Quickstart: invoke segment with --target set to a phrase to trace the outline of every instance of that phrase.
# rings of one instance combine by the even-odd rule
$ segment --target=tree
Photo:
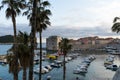
[[[50,20],[48,16],[51,15],[51,11],[48,9],[45,8],[51,4],[47,1],[43,1],[45,2],[39,2],[40,6],[40,7],[37,8],[37,16],[36,20],[37,18],[36,22],[37,20],[36,25],[37,32],[39,32],[40,46],[40,61],[39,72],[40,72],[39,76],[39,80],[41,80],[42,76],[41,74],[42,68],[42,31],[46,29],[48,25],[49,27],[51,24],[49,20]]]
[[[29,41],[29,36],[25,31],[24,33],[20,31],[19,32],[19,33],[17,37],[17,40],[19,44],[18,45],[17,51],[18,55],[18,60],[19,58],[20,65],[23,69],[23,80],[26,80],[26,74],[27,76],[26,70],[29,66],[30,54],[30,49],[29,45],[30,39]]]
[[[35,37],[36,25],[36,20],[37,8],[37,4],[38,0],[34,0],[33,3],[32,14],[31,21],[32,19],[31,26],[32,24],[31,28],[30,41],[31,41],[30,44],[31,42],[30,49],[30,53],[31,51],[30,57],[30,59],[29,64],[30,62],[29,71],[29,80],[33,80],[33,66],[34,54],[35,40],[34,41]]]
[[[66,65],[65,58],[68,52],[72,47],[69,43],[69,40],[67,38],[63,38],[59,44],[60,51],[64,54],[63,61],[63,80],[66,80]]]
[[[41,80],[41,73],[42,59],[42,31],[46,29],[48,25],[49,27],[50,23],[49,20],[50,20],[48,16],[51,15],[51,11],[49,9],[45,9],[49,6],[50,6],[50,3],[47,1],[43,1],[43,2],[40,0],[38,0],[37,2],[38,6],[37,4],[37,9],[36,13],[37,11],[36,16],[37,14],[36,19],[36,28],[35,33],[38,32],[39,32],[40,37],[39,35],[40,39],[40,70],[39,79]],[[32,12],[32,7],[34,6],[30,5],[34,2],[33,1],[29,1],[31,2],[28,2],[28,10],[23,13],[23,15],[27,15],[27,18],[29,19],[29,23],[31,27],[32,25],[33,20],[32,17],[33,19]]]
[[[115,17],[113,23],[114,23],[111,29],[113,32],[119,33],[120,31],[120,20],[118,23],[118,19],[119,21],[120,19],[119,17]]]
[[[14,42],[13,49],[14,47],[13,53],[14,51],[14,57],[11,63],[13,65],[11,66],[15,66],[14,67],[11,72],[12,72],[14,76],[14,80],[18,80],[18,71],[19,73],[18,66],[19,68],[18,63],[18,56],[16,52],[17,47],[16,49],[17,45],[16,38],[17,31],[16,30],[16,16],[20,14],[22,8],[23,10],[25,7],[24,2],[20,0],[4,0],[0,3],[2,3],[2,6],[0,6],[0,9],[4,7],[6,5],[8,5],[6,11],[6,17],[7,19],[11,18],[12,20],[13,25],[14,37]]]
[[[31,55],[30,53],[30,59],[29,64],[30,62],[29,71],[29,80],[33,80],[33,67],[34,53],[34,49],[36,45],[35,42],[36,37],[35,39],[36,25],[36,21],[37,7],[37,2],[40,0],[29,0],[27,4],[27,11],[24,12],[23,15],[27,15],[27,19],[29,19],[29,23],[31,27],[30,40],[30,51]]]

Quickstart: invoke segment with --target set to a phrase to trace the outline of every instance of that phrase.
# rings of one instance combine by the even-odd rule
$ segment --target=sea
[[[116,72],[105,68],[104,65],[104,60],[110,55],[106,54],[100,54],[102,55],[94,54],[94,55],[96,58],[90,65],[88,68],[88,72],[85,74],[73,74],[73,71],[80,62],[82,62],[85,57],[89,56],[89,54],[83,55],[85,54],[83,54],[79,56],[75,59],[67,63],[66,64],[66,80],[76,80],[76,77],[79,77],[80,79],[81,80],[112,80],[113,77],[115,73]],[[46,80],[47,76],[51,76],[51,80],[62,80],[63,72],[63,67],[59,68],[55,68],[51,70],[51,71],[47,73],[42,75],[42,80]],[[13,76],[12,73],[9,73],[9,66],[7,65],[0,65],[0,78],[3,80],[13,80]],[[6,54],[8,49],[11,48],[12,45],[0,45],[0,55],[2,55]],[[115,61],[113,62],[119,66],[120,64],[120,58],[119,56],[115,56]],[[43,61],[43,66],[46,65],[50,64],[52,62],[48,60],[47,61]],[[22,80],[22,69],[19,73],[19,80]],[[35,80],[38,80],[39,75],[38,74],[34,74],[34,76]],[[38,65],[34,65],[34,69],[35,69],[40,66]]]

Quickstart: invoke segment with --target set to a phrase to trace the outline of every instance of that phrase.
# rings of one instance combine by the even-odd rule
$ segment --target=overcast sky
[[[52,16],[50,17],[52,25],[48,28],[47,29],[47,30],[43,32],[43,37],[47,37],[53,35],[57,35],[65,37],[77,38],[81,37],[92,36],[111,37],[119,37],[120,34],[118,34],[111,32],[111,28],[113,24],[112,22],[113,22],[114,17],[118,16],[119,18],[120,14],[120,0],[48,0],[51,4],[50,10],[52,11]],[[5,8],[0,11],[0,36],[2,35],[13,34],[13,30],[12,26],[11,19],[7,20],[5,17]],[[30,31],[30,27],[28,25],[28,21],[25,17],[19,16],[21,17],[17,17],[17,30]]]

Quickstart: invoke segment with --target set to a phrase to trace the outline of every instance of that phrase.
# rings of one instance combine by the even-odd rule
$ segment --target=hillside
[[[11,35],[7,35],[3,36],[0,36],[0,43],[13,43],[13,36]]]

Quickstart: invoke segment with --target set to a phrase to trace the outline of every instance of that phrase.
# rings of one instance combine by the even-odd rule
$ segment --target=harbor
[[[78,54],[80,55],[71,60],[66,63],[66,80],[72,80],[76,79],[77,76],[80,80],[112,80],[113,77],[116,71],[113,71],[105,68],[104,63],[104,62],[108,56],[111,56],[105,52],[101,51],[81,51],[81,53],[71,53],[73,54],[77,54],[78,56]],[[48,72],[44,74],[42,74],[42,80],[46,80],[48,76],[51,76],[51,80],[62,80],[63,72],[63,66],[57,68],[55,67],[54,67]],[[77,65],[81,65],[79,64],[88,57],[91,56],[93,56],[94,54],[95,60],[92,61],[87,69],[87,72],[84,74],[74,74],[73,72]],[[13,80],[12,77],[12,73],[11,75],[8,71],[8,65],[0,65],[0,69],[1,75],[0,73],[0,78],[2,78],[2,80]],[[41,62],[43,62],[43,66],[50,65],[55,61],[53,60],[46,59]],[[114,55],[114,62],[118,67],[120,64],[120,59],[119,55]],[[37,80],[38,80],[39,75],[38,73],[34,73],[34,79]],[[19,79],[23,78],[22,77],[22,69],[19,73]],[[38,68],[39,66],[39,64],[35,64],[34,66],[34,70]],[[62,56],[61,56],[56,60],[61,60]],[[93,52],[93,54],[89,54],[88,52]]]

